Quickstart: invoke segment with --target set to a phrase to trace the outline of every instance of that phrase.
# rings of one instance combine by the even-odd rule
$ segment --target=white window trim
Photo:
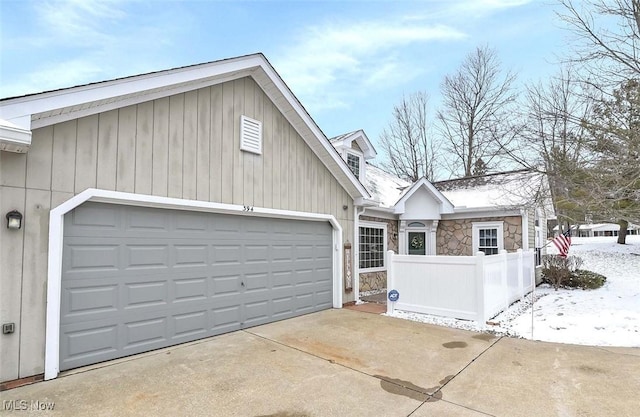
[[[365,161],[363,153],[351,148],[347,149],[345,149],[344,152],[343,157],[348,167],[348,156],[349,154],[353,156],[355,156],[359,158],[359,172],[358,179],[362,182],[365,177],[364,175],[365,165]],[[349,170],[351,169],[349,166]]]
[[[358,265],[360,273],[365,273],[386,271],[387,269],[386,261],[387,241],[387,224],[385,223],[372,222],[364,221],[360,221],[358,225],[357,260]],[[358,229],[362,227],[369,228],[377,228],[383,230],[383,267],[367,268],[360,268],[360,233]]]
[[[504,249],[504,221],[493,221],[491,222],[472,222],[472,254],[474,255],[479,252],[479,230],[481,229],[496,228],[498,231],[498,253]]]

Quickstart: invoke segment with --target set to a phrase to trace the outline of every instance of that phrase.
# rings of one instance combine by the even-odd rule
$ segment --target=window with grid
[[[348,166],[354,174],[355,176],[359,178],[360,168],[360,157],[357,155],[351,153],[347,153],[347,164]]]
[[[359,228],[359,267],[363,269],[384,268],[384,263],[385,237],[384,228],[380,227],[373,227],[367,226]]]
[[[478,239],[478,251],[482,251],[487,255],[499,254],[498,234],[498,228],[482,228],[477,230],[479,234]]]

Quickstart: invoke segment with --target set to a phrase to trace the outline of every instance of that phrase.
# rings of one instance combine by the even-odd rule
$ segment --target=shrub
[[[575,271],[579,269],[583,262],[581,258],[574,256],[570,256],[565,258],[555,255],[545,255],[542,259],[542,279],[544,283],[549,283],[555,289],[566,286]]]
[[[589,289],[596,289],[602,287],[606,281],[606,277],[600,274],[591,271],[585,270],[576,270],[572,275],[569,280],[565,284],[565,286],[574,288]]]
[[[591,271],[583,270],[579,269],[584,261],[581,258],[573,256],[562,258],[556,255],[545,255],[542,259],[542,278],[543,282],[552,285],[554,289],[563,288],[570,288],[593,289],[602,287],[606,281],[606,277]]]

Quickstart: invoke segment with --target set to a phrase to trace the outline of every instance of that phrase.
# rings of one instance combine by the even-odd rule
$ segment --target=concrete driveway
[[[316,416],[545,416],[637,416],[640,387],[640,349],[619,349],[563,345],[495,337],[344,309],[326,311],[186,344],[66,373],[57,379],[1,392],[3,415],[38,416],[52,415],[83,416],[137,415],[142,416],[272,416],[291,417]],[[54,403],[54,411],[35,410]],[[8,405],[26,410],[6,411]]]

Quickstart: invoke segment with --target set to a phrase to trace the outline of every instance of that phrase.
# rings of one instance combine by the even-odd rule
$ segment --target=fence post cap
[[[485,253],[482,251],[478,251],[477,253],[476,251],[476,256],[485,256]]]

